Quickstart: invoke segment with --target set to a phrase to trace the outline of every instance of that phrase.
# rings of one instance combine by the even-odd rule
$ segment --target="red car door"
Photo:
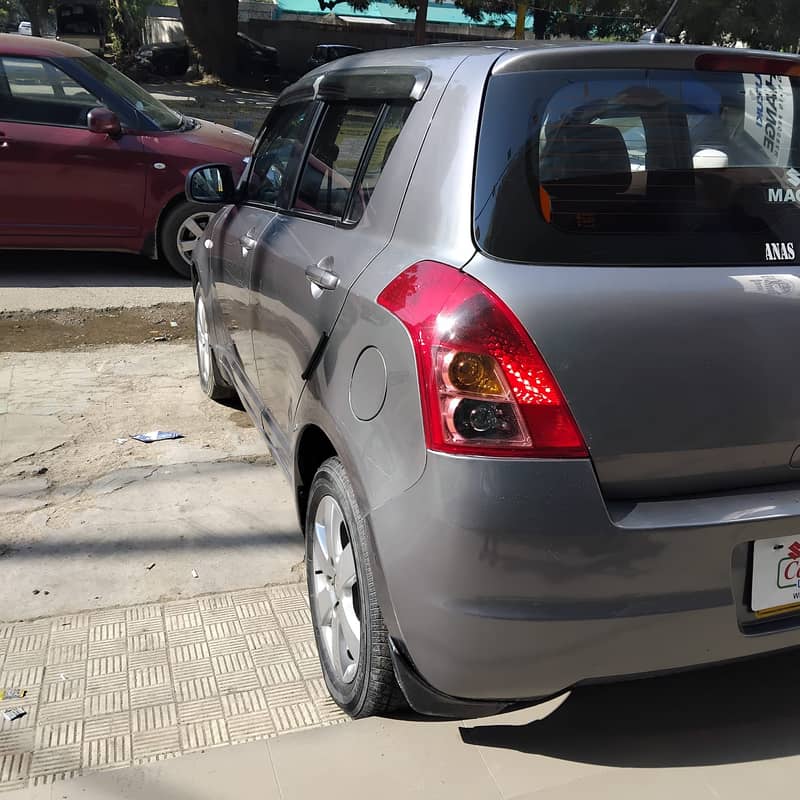
[[[102,105],[92,94],[52,63],[40,59],[0,56],[0,182],[4,188],[0,195],[0,234],[3,246],[112,248],[141,237],[146,175],[145,156],[140,139],[134,135],[123,135],[117,139],[89,132],[85,118],[90,109]]]

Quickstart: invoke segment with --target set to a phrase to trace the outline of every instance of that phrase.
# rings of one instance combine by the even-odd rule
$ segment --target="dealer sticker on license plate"
[[[753,545],[753,564],[751,602],[752,610],[761,616],[793,610],[796,606],[800,610],[800,534],[793,536],[755,541]]]

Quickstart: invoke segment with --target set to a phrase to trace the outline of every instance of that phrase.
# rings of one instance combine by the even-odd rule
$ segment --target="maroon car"
[[[223,126],[183,116],[169,108],[100,59],[79,48],[52,40],[0,34],[0,248],[127,251],[165,259],[179,274],[188,275],[193,247],[215,209],[187,202],[184,192],[186,173],[199,163],[217,162],[229,164],[237,176],[242,172],[253,138]]]

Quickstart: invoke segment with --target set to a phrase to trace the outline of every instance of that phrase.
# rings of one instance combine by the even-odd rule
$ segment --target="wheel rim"
[[[313,560],[313,600],[320,636],[325,650],[338,678],[345,683],[351,683],[356,677],[360,651],[360,635],[361,631],[358,583],[354,551],[342,510],[337,501],[331,495],[326,495],[317,507],[314,523]]]
[[[211,367],[211,352],[207,320],[204,303],[202,296],[198,294],[196,305],[196,329],[198,360],[198,365],[202,384],[205,386],[208,384]]]
[[[202,236],[205,229],[213,214],[209,212],[200,212],[192,215],[185,219],[179,228],[176,239],[177,249],[182,259],[190,266],[192,262],[192,257],[195,246]]]

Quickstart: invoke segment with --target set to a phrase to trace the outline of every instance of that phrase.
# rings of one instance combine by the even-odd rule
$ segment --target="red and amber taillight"
[[[587,458],[586,446],[556,381],[522,325],[506,305],[480,282],[456,269],[436,262],[424,261],[407,268],[382,291],[377,302],[400,319],[411,335],[416,355],[428,448],[448,453],[490,456],[548,458]]]

